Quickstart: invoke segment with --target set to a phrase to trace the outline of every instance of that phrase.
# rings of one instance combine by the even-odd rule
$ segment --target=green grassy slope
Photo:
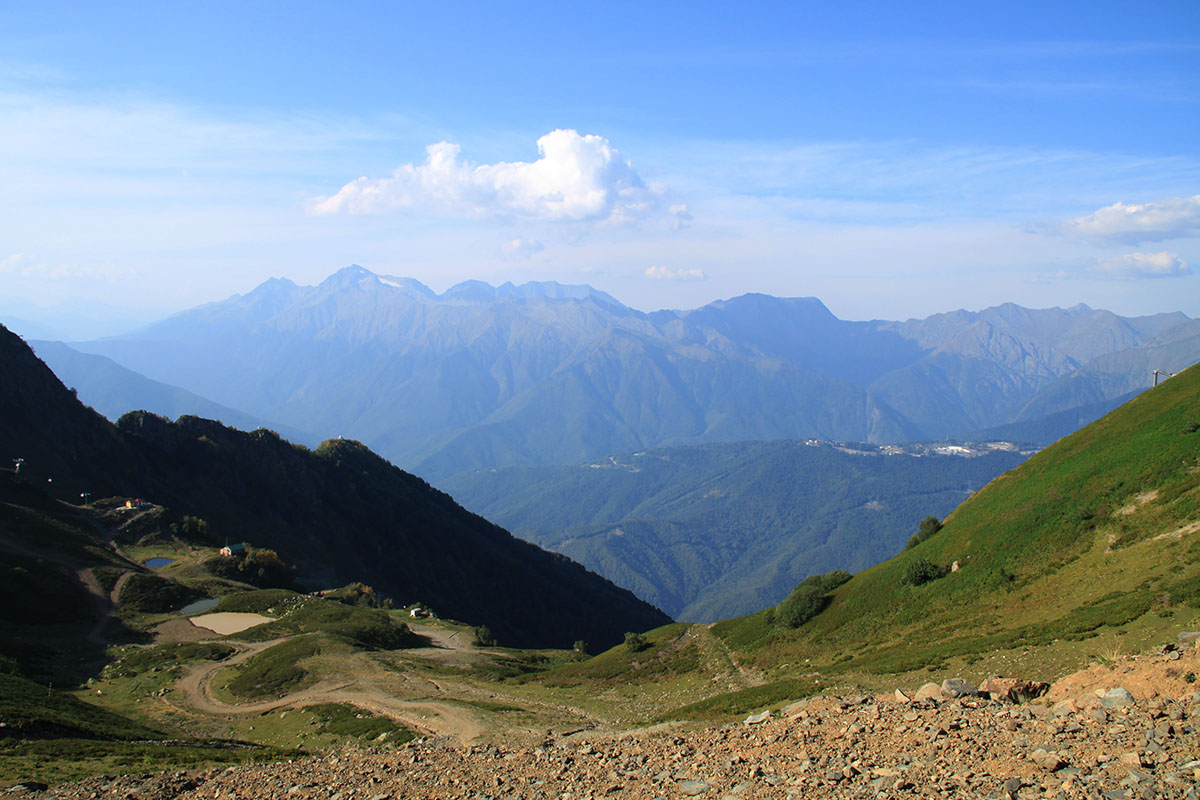
[[[162,733],[107,710],[81,701],[16,675],[0,674],[0,720],[5,723],[4,738],[72,738],[134,740],[162,738]]]
[[[124,716],[15,675],[0,674],[0,782],[0,788],[18,780],[52,783],[101,773],[142,772],[168,768],[180,769],[292,755],[289,751],[223,742],[184,741]]]
[[[859,574],[837,591],[828,609],[794,632],[771,625],[765,612],[718,624],[714,630],[729,646],[751,654],[764,667],[807,660],[810,667],[834,671],[897,672],[940,665],[958,656],[969,661],[996,650],[1079,640],[1134,623],[1159,629],[1162,636],[1196,620],[1195,606],[1200,604],[1200,367],[1193,367],[1039,454],[989,484],[948,517],[943,530],[915,548]],[[916,587],[905,582],[905,571],[920,558],[945,567],[957,561],[962,569]]]

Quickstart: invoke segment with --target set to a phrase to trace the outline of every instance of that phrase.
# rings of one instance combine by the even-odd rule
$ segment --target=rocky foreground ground
[[[101,778],[52,788],[40,797],[227,800],[261,798],[352,800],[543,798],[549,799],[695,797],[716,800],[752,800],[756,798],[1200,798],[1200,685],[1194,685],[1200,654],[1191,646],[1095,667],[1060,681],[1040,698],[1014,703],[1047,687],[1013,682],[983,683],[992,693],[975,694],[971,685],[952,681],[907,695],[820,697],[718,727],[686,731],[649,730],[607,735],[594,732],[548,738],[537,747],[466,746],[442,739],[424,739],[387,753],[350,749],[304,760],[186,773]]]

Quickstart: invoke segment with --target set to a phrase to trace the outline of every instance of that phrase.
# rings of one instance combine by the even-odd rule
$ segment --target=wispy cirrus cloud
[[[1069,234],[1090,238],[1108,239],[1130,242],[1155,241],[1200,234],[1200,194],[1194,196],[1169,198],[1156,202],[1140,204],[1113,203],[1090,214],[1075,218],[1063,224],[1062,230]]]
[[[108,281],[130,278],[136,275],[136,270],[109,263],[51,263],[30,257],[23,253],[14,253],[0,259],[0,275],[12,275],[27,278],[37,278],[56,281],[86,278]]]
[[[1151,279],[1179,277],[1193,273],[1187,261],[1176,253],[1164,252],[1132,252],[1109,258],[1100,259],[1097,263],[1096,268],[1100,274],[1122,279]]]
[[[664,266],[649,266],[644,273],[644,277],[654,280],[671,281],[702,281],[707,279],[707,274],[702,270],[694,268],[672,268]]]
[[[1076,261],[1073,266],[1062,268],[1052,273],[1036,276],[1032,282],[1042,284],[1081,280],[1100,281],[1138,281],[1180,278],[1194,274],[1190,264],[1179,254],[1165,251],[1155,252],[1134,252],[1111,256]]]
[[[626,222],[645,216],[656,207],[655,192],[646,185],[630,163],[603,137],[560,128],[537,139],[539,158],[531,162],[504,162],[474,165],[460,159],[461,146],[446,141],[427,146],[427,159],[421,164],[401,164],[390,177],[376,178],[361,177],[346,184],[335,195],[314,199],[309,209],[316,214],[378,214],[415,211],[460,218],[519,218],[542,222],[575,221]]]

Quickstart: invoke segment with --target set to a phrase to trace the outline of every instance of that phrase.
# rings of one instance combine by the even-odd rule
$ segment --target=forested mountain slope
[[[309,288],[274,278],[247,294],[184,312],[132,335],[73,345],[108,357],[152,379],[178,386],[232,408],[325,437],[342,435],[362,440],[389,459],[434,481],[470,469],[522,464],[565,463],[671,444],[792,438],[884,442],[932,440],[1095,404],[1150,384],[1147,356],[1114,361],[1115,378],[1094,368],[1068,381],[1097,360],[1168,344],[1182,361],[1200,359],[1200,339],[1174,336],[1191,323],[1182,313],[1126,318],[1082,306],[1037,310],[1005,305],[978,312],[958,311],[905,322],[839,320],[818,299],[746,295],[688,311],[639,312],[590,287],[540,283],[494,287],[474,280],[437,294],[415,280],[382,276],[352,265]],[[1063,381],[1064,392],[1033,404],[1040,392]]]
[[[523,646],[567,646],[581,638],[600,645],[618,641],[626,631],[646,629],[669,621],[665,615],[564,557],[511,537],[506,531],[459,507],[449,496],[396,468],[354,440],[329,440],[315,450],[288,443],[270,431],[239,432],[205,419],[185,416],[174,422],[145,412],[130,412],[114,425],[79,402],[17,336],[0,327],[0,449],[22,459],[20,478],[75,502],[84,491],[96,498],[111,495],[138,496],[205,519],[213,538],[271,548],[300,568],[301,577],[317,588],[362,580],[400,601],[428,603],[445,616],[490,626],[502,641]]]
[[[874,447],[788,441],[711,444],[657,449],[571,466],[516,467],[463,473],[443,485],[460,502],[524,538],[572,557],[679,619],[706,622],[748,613],[778,602],[805,576],[835,569],[862,570],[897,553],[925,516],[941,517],[998,474],[1023,461],[1021,452],[979,450],[984,454],[972,458],[932,454],[933,447],[886,455]]]

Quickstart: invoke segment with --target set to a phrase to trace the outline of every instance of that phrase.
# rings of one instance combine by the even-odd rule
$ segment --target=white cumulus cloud
[[[1192,270],[1187,262],[1177,254],[1166,252],[1157,252],[1151,253],[1135,252],[1100,260],[1097,266],[1099,272],[1108,276],[1126,279],[1161,278],[1178,277],[1191,274]]]
[[[708,277],[702,270],[693,268],[681,268],[675,269],[664,266],[649,266],[644,273],[644,277],[654,280],[689,281],[701,281]]]
[[[415,209],[456,217],[516,217],[540,221],[628,221],[647,214],[655,205],[655,192],[648,188],[625,158],[603,137],[559,129],[546,134],[536,141],[540,157],[533,162],[504,162],[474,165],[460,159],[460,146],[446,141],[427,146],[427,158],[423,164],[401,164],[390,177],[374,178],[361,177],[344,185],[334,196],[314,199],[310,207],[315,214],[375,214]]]
[[[1115,239],[1130,242],[1153,241],[1200,234],[1200,194],[1189,197],[1169,198],[1155,203],[1129,204],[1118,202],[1100,209],[1090,214],[1070,220],[1063,226],[1066,232],[1087,237]]]

